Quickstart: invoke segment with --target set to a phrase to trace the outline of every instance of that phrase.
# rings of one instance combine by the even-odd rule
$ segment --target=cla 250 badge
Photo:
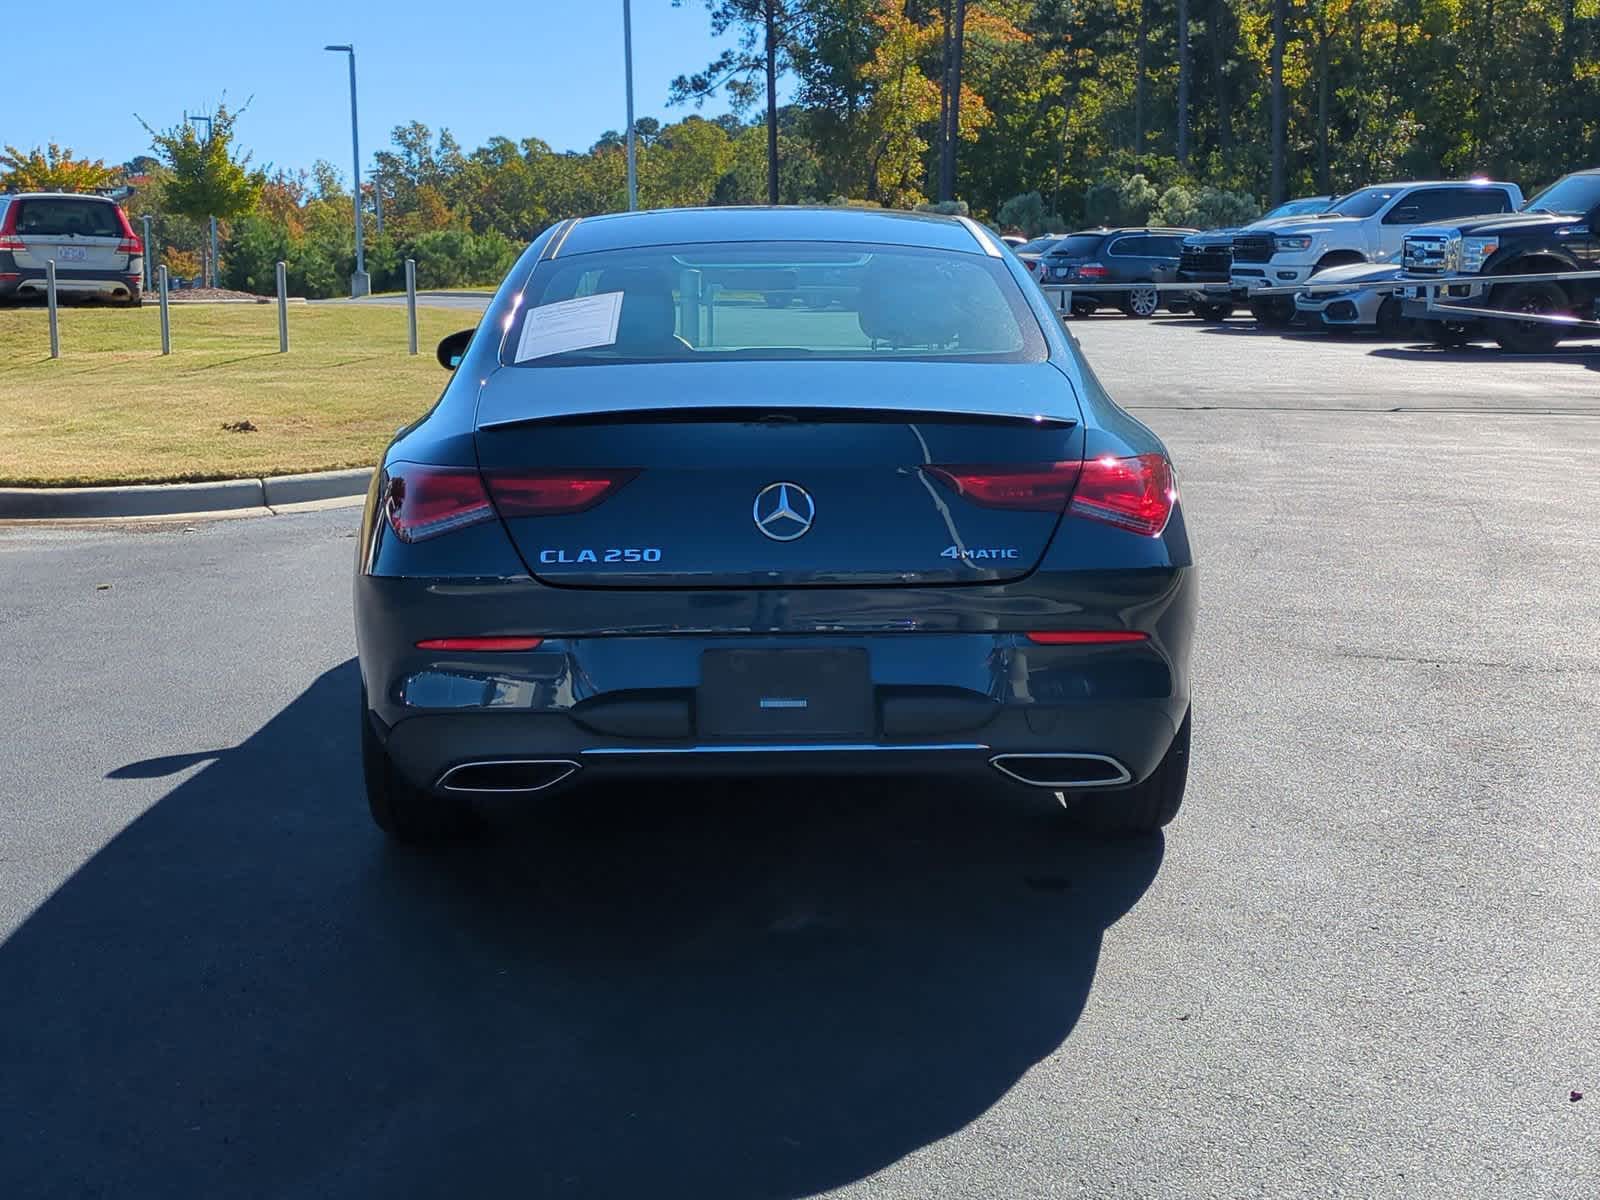
[[[940,557],[969,561],[978,560],[1017,560],[1020,556],[1017,548],[964,548],[953,545],[941,551]]]
[[[662,551],[658,548],[615,548],[593,549],[584,548],[576,550],[560,549],[541,549],[538,557],[539,565],[614,564],[658,563],[662,558]]]

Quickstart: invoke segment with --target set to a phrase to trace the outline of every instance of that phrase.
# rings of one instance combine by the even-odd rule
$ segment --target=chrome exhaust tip
[[[1062,790],[1119,786],[1132,782],[1132,775],[1122,763],[1106,755],[1087,753],[1016,753],[996,755],[990,761],[990,765],[1003,775],[1028,786]]]
[[[580,769],[580,764],[569,760],[494,760],[470,762],[452,767],[441,776],[436,786],[441,791],[452,793],[494,794],[523,794],[541,791],[564,781]]]

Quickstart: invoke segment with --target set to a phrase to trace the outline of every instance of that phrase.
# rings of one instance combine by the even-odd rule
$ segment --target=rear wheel
[[[1232,303],[1220,303],[1194,302],[1193,309],[1196,316],[1208,322],[1222,322],[1232,315],[1233,307]]]
[[[1097,311],[1098,305],[1092,301],[1074,301],[1071,307],[1073,317],[1084,318],[1089,317]]]
[[[1159,307],[1159,292],[1153,287],[1135,287],[1128,292],[1121,306],[1123,312],[1128,316],[1138,318],[1147,318],[1153,316]]]
[[[1277,329],[1286,328],[1292,323],[1295,315],[1294,301],[1288,297],[1269,297],[1250,301],[1249,310],[1256,321],[1264,327]]]
[[[381,830],[395,840],[407,844],[424,845],[447,840],[467,832],[471,826],[471,813],[464,804],[438,797],[413,785],[398,771],[378,738],[369,715],[366,691],[362,688],[360,717],[363,776],[371,817]]]
[[[1168,751],[1153,773],[1144,782],[1128,787],[1071,793],[1066,793],[1067,820],[1075,828],[1099,833],[1136,835],[1152,833],[1172,822],[1181,807],[1186,785],[1191,737],[1192,708],[1185,716]]]
[[[1512,286],[1495,298],[1494,307],[1531,314],[1554,315],[1565,313],[1569,306],[1566,294],[1559,286],[1551,283],[1525,283]],[[1496,320],[1493,327],[1494,338],[1504,350],[1520,353],[1542,353],[1554,349],[1559,342],[1560,332],[1558,328],[1548,324],[1510,320]]]
[[[119,301],[120,306],[128,308],[137,308],[142,306],[142,292],[138,289],[130,289],[129,293]]]

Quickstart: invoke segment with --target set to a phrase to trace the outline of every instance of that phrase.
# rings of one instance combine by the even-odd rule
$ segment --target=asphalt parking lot
[[[501,815],[499,840],[430,856],[391,849],[368,824],[360,795],[349,583],[354,509],[155,527],[0,530],[0,707],[9,723],[0,745],[0,1196],[58,1196],[1105,1197],[1576,1197],[1600,1193],[1600,637],[1600,518],[1600,349],[1537,357],[1253,333],[1247,325],[1103,318],[1072,323],[1102,378],[1174,450],[1203,578],[1193,765],[1185,810],[1163,839],[1131,844],[1071,841],[1026,814],[941,786],[737,787],[600,793]]]

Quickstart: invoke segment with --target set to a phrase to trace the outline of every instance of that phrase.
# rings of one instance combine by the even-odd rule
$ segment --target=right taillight
[[[923,470],[965,498],[983,507],[1019,510],[1059,512],[1063,509],[1079,475],[1080,465],[1076,460],[1040,464],[956,465],[925,466]]]
[[[1162,454],[1145,454],[1131,457],[1104,456],[1084,460],[1070,505],[1070,512],[1148,536],[1158,536],[1163,532],[1177,500],[1177,489],[1170,463]]]
[[[391,529],[405,542],[416,542],[493,519],[497,511],[506,518],[572,514],[588,510],[608,497],[638,474],[636,469],[524,471],[514,470],[477,471],[470,469],[397,464],[391,469],[383,509]]]

